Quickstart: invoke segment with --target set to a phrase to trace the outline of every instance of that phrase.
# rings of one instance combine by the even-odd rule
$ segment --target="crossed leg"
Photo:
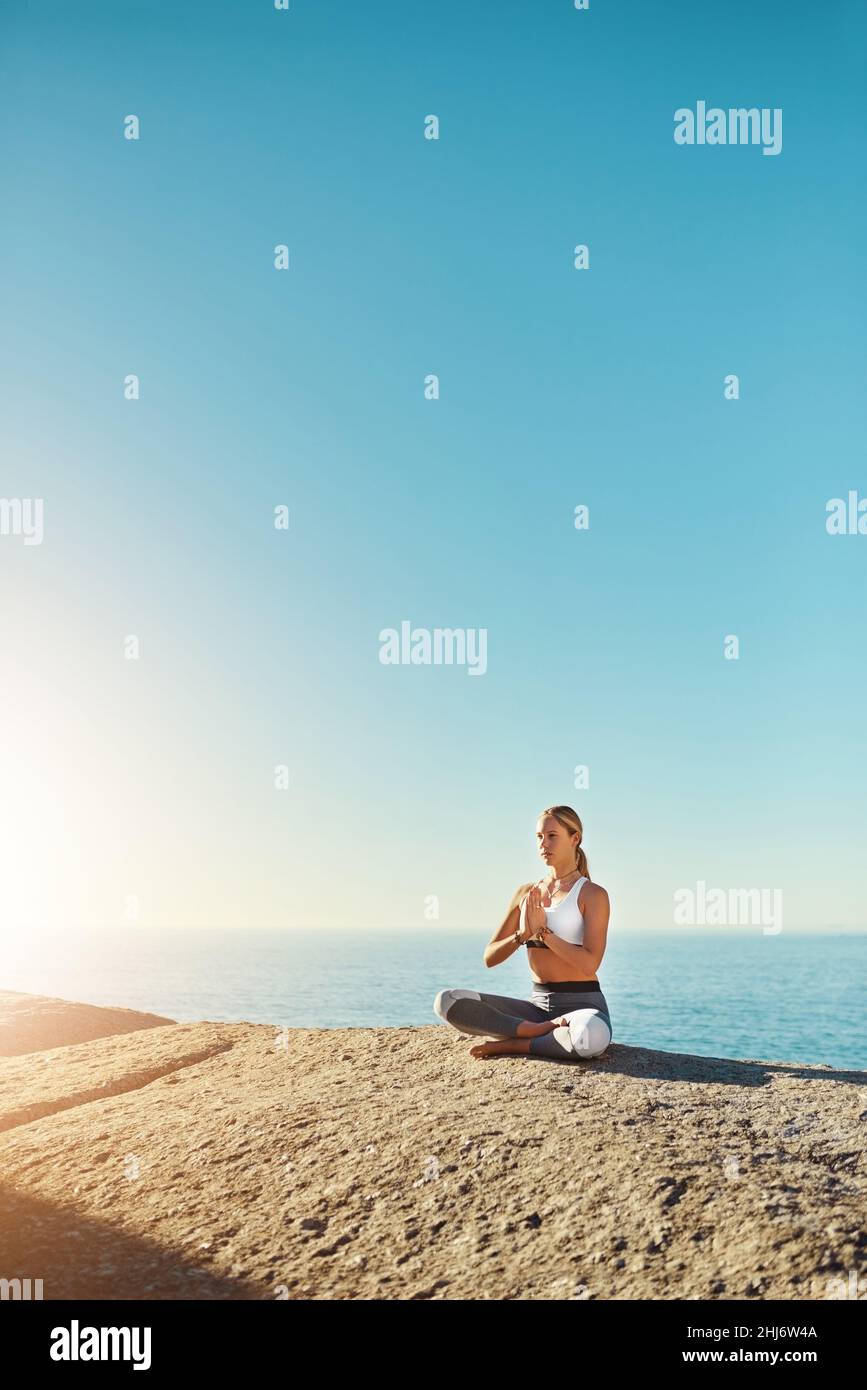
[[[531,1054],[561,1060],[576,1061],[599,1056],[605,1051],[612,1039],[613,1034],[609,1016],[599,1009],[584,1008],[570,1011],[563,1015],[568,1019],[568,1024],[554,1029],[545,1036],[532,1039],[528,1050]]]
[[[551,1031],[551,1020],[546,1010],[527,1000],[460,988],[441,990],[434,1000],[434,1012],[462,1034],[486,1036],[502,1040],[530,1040]],[[515,1050],[526,1051],[526,1046]]]
[[[613,1034],[609,1016],[597,1008],[580,1008],[564,1012],[565,1024],[557,1026],[546,1011],[527,1000],[464,989],[441,990],[434,1002],[434,1012],[463,1034],[479,1035],[494,1039],[470,1048],[471,1055],[478,1057],[508,1054],[525,1054],[572,1062],[600,1056],[611,1042]]]

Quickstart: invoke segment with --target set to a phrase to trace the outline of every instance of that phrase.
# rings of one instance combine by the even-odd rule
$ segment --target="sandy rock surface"
[[[95,1023],[90,1006],[68,1005],[42,1010],[47,1031],[28,1054],[0,1058],[0,1277],[42,1278],[45,1298],[553,1299],[826,1299],[852,1278],[867,1279],[865,1216],[866,1073],[794,1064],[702,1058],[612,1044],[604,1057],[577,1064],[519,1057],[472,1059],[468,1040],[442,1024],[413,1028],[286,1029],[250,1024],[173,1024],[120,1009],[118,1033],[79,1040]],[[0,1037],[11,1005],[20,1012],[21,996],[0,996]],[[31,1016],[50,1002],[32,999]]]
[[[34,1051],[167,1024],[173,1020],[128,1009],[106,1008],[84,1004],[73,1004],[64,1000],[0,990],[0,1057],[24,1055]]]

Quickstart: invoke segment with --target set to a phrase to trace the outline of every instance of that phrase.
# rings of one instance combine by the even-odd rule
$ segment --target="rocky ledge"
[[[769,1061],[698,1057],[614,1044],[603,1057],[580,1064],[514,1056],[475,1060],[465,1039],[446,1026],[306,1029],[209,1022],[181,1024],[155,1016],[6,992],[0,1002],[0,1280],[41,1280],[44,1299],[798,1299],[850,1298],[865,1279],[865,1072]]]

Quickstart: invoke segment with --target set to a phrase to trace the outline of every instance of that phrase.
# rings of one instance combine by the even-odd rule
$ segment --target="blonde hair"
[[[583,826],[578,814],[571,807],[564,805],[546,807],[538,819],[542,819],[546,816],[553,816],[569,833],[577,833],[579,838],[575,848],[576,856],[576,867],[580,873],[589,879],[589,867],[586,855],[581,845],[583,837]]]

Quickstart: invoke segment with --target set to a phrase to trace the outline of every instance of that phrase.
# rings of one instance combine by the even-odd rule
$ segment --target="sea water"
[[[310,1028],[445,1026],[433,1012],[433,997],[444,987],[464,987],[527,999],[531,989],[527,951],[518,952],[503,964],[488,970],[482,958],[486,935],[433,929],[428,924],[401,932],[348,930],[147,930],[126,925],[112,932],[31,937],[0,936],[0,988],[157,1013],[179,1021],[245,1021]],[[612,932],[598,977],[610,1006],[616,1043],[706,1056],[829,1064],[836,1068],[867,1069],[864,989],[867,934],[840,932],[762,934],[761,928]]]

